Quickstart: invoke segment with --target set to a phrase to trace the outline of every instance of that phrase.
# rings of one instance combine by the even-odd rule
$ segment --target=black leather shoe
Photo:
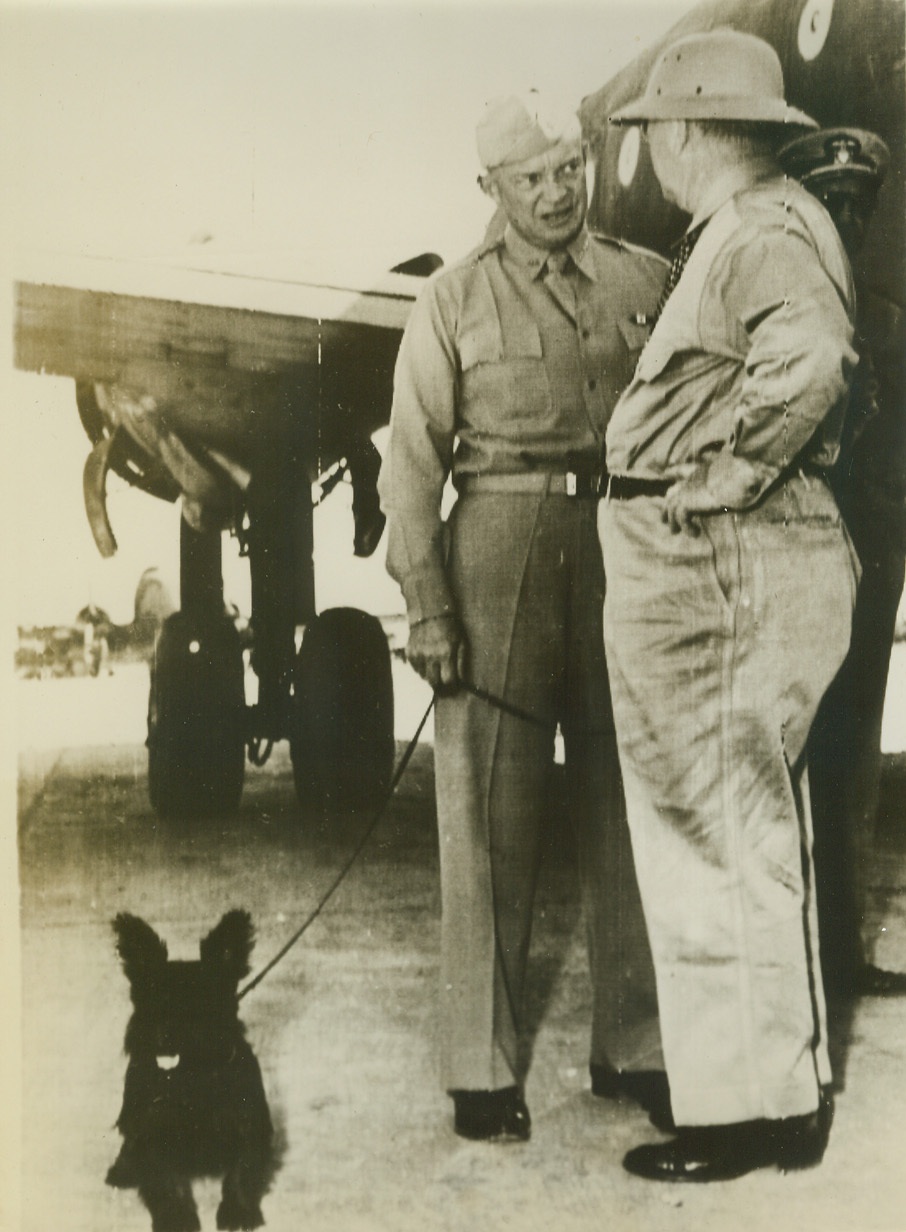
[[[459,1136],[474,1140],[503,1142],[508,1141],[526,1141],[530,1138],[531,1122],[529,1111],[517,1086],[491,1091],[454,1090],[450,1092],[454,1102],[454,1130]]]
[[[625,1097],[634,1101],[648,1113],[652,1124],[667,1133],[676,1133],[676,1127],[672,1114],[668,1080],[665,1072],[658,1070],[618,1070],[592,1063],[589,1067],[592,1093],[598,1097],[614,1099]]]
[[[773,1162],[768,1141],[756,1134],[751,1142],[746,1142],[741,1135],[728,1135],[724,1126],[698,1130],[681,1130],[676,1138],[666,1143],[646,1144],[631,1149],[623,1159],[623,1169],[644,1179],[673,1182],[698,1183],[730,1180]]]
[[[673,1141],[660,1144],[645,1144],[628,1151],[622,1163],[628,1172],[646,1179],[671,1182],[700,1183],[731,1180],[763,1167],[775,1166],[784,1172],[816,1166],[824,1156],[834,1108],[829,1097],[822,1093],[819,1109],[813,1114],[777,1120],[763,1120],[723,1126],[681,1129]]]

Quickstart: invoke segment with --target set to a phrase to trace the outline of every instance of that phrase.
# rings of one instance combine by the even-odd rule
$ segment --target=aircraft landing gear
[[[231,621],[223,614],[216,620],[200,620],[183,611],[169,616],[160,633],[154,653],[148,714],[149,792],[152,806],[161,817],[201,817],[237,809],[243,786],[245,758],[245,705],[243,660],[239,634]]]
[[[394,759],[393,696],[389,648],[382,627],[375,617],[353,608],[336,608],[324,611],[307,626],[296,661],[293,685],[293,715],[290,745],[297,799],[304,808],[356,811],[375,807],[390,784]]]
[[[389,647],[378,619],[354,608],[337,608],[315,615],[312,560],[312,510],[310,489],[291,460],[276,458],[254,478],[248,494],[248,545],[252,585],[252,666],[258,678],[258,701],[248,708],[245,701],[245,666],[240,635],[224,610],[220,532],[195,530],[181,522],[181,610],[167,618],[154,649],[148,719],[149,791],[153,808],[161,817],[199,817],[236,810],[241,799],[247,745],[254,764],[263,765],[274,742],[288,737],[297,797],[304,811],[354,811],[375,807],[390,783],[394,759],[393,696]],[[305,628],[300,648],[296,654],[295,630]]]
[[[219,532],[198,532],[181,523],[182,610],[169,616],[160,631],[152,661],[148,719],[149,793],[152,806],[162,818],[201,817],[237,809],[244,781],[246,726],[243,655],[238,630],[224,613],[221,568],[221,540]]]

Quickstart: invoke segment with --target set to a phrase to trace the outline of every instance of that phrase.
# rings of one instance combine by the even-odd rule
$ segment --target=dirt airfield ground
[[[431,745],[422,743],[387,814],[343,886],[301,942],[241,1006],[249,1038],[261,1062],[282,1159],[262,1209],[273,1232],[593,1232],[904,1232],[906,1226],[906,1002],[865,1001],[839,1018],[832,1040],[839,1088],[834,1133],[822,1168],[786,1177],[767,1171],[711,1187],[661,1187],[630,1178],[619,1165],[626,1148],[658,1135],[636,1106],[593,1098],[587,1082],[588,988],[570,845],[552,831],[537,907],[531,974],[532,1065],[527,1090],[534,1126],[531,1142],[513,1147],[466,1143],[451,1132],[449,1102],[438,1089],[434,1048],[439,916]],[[19,682],[20,784],[19,832],[22,995],[22,1137],[18,1220],[8,1232],[144,1232],[151,1220],[134,1192],[106,1188],[103,1175],[118,1151],[117,1117],[124,1070],[122,1035],[129,1012],[128,987],[115,957],[110,921],[122,909],[147,918],[168,942],[172,958],[195,957],[198,939],[232,906],[247,907],[257,926],[256,970],[298,926],[354,847],[365,821],[347,817],[301,826],[287,752],[280,748],[265,769],[250,769],[239,815],[193,825],[161,824],[149,810],[143,749],[147,670],[136,664],[95,681]],[[906,969],[906,721],[906,659],[898,646],[886,734],[885,785],[872,899],[880,963]],[[413,732],[426,698],[404,667],[396,664],[398,740]],[[194,1186],[203,1228],[214,1228],[220,1185],[208,1179]]]

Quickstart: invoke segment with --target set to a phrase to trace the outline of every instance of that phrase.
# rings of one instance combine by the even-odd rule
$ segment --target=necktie
[[[702,223],[693,229],[685,233],[678,245],[674,253],[667,279],[658,302],[655,314],[655,322],[660,316],[669,298],[679,281],[686,264],[706,223]]]
[[[577,302],[577,293],[573,275],[575,268],[570,253],[563,251],[549,253],[545,267],[544,281],[557,302],[570,317],[575,318]]]

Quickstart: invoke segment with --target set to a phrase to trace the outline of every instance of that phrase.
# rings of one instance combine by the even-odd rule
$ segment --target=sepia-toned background
[[[148,828],[142,776],[147,670],[136,663],[101,680],[21,681],[11,672],[17,627],[68,622],[89,602],[128,622],[141,573],[154,566],[175,591],[178,572],[177,509],[111,480],[109,509],[121,550],[108,562],[97,555],[83,511],[81,470],[88,445],[76,414],[72,381],[12,370],[11,283],[30,252],[171,259],[253,257],[371,276],[423,251],[451,260],[475,245],[491,212],[475,181],[474,125],[486,98],[535,85],[577,105],[691,7],[683,0],[599,0],[595,4],[389,0],[94,3],[0,0],[0,418],[3,448],[2,670],[2,861],[3,1081],[9,1093],[0,1162],[0,1232],[139,1230],[151,1224],[136,1195],[103,1189],[103,1171],[114,1156],[127,994],[102,917],[135,892],[134,910],[175,920],[197,884],[206,909],[218,913],[217,879],[260,898],[263,962],[312,895],[355,834],[295,836],[291,774],[285,756],[252,782],[242,824],[192,836]],[[484,1148],[451,1143],[431,1050],[436,902],[428,746],[404,789],[387,843],[353,888],[358,915],[340,913],[299,976],[287,973],[278,987],[300,1019],[278,1034],[274,995],[249,1010],[250,1038],[271,1059],[288,1141],[320,1125],[325,1148],[300,1140],[264,1205],[268,1226],[327,1232],[561,1227],[635,1232],[750,1229],[904,1232],[906,1221],[903,1157],[906,1019],[897,1005],[870,1008],[855,1034],[867,1045],[849,1072],[863,1094],[850,1115],[847,1153],[829,1157],[822,1176],[751,1178],[707,1196],[641,1192],[619,1175],[619,1156],[651,1127],[626,1110],[591,1108],[573,1018],[584,1014],[581,942],[567,870],[555,859],[541,895],[540,943],[551,960],[536,1016],[555,1006],[536,1048],[543,1115],[527,1155],[488,1157]],[[367,562],[352,558],[349,489],[341,489],[316,515],[318,608],[350,603],[385,618],[403,612],[399,593],[384,573],[382,548]],[[891,966],[906,963],[901,854],[884,863],[892,932],[883,940]],[[370,985],[408,953],[396,1007],[368,1032],[369,997],[357,1000],[357,981]],[[397,660],[397,740],[411,735],[427,696]],[[15,818],[19,769],[23,813],[47,820],[46,835],[23,848],[31,862],[27,884],[19,885]],[[53,930],[23,951],[17,935],[20,887],[31,906],[44,902]],[[82,836],[85,790],[96,790],[107,820],[99,855]],[[887,753],[906,750],[901,682],[884,724]],[[248,582],[242,561],[227,560],[226,596],[247,612]],[[22,1040],[17,994],[24,963],[31,1022],[47,1029]],[[103,1141],[93,1136],[99,1110],[93,1104],[78,1143],[79,1104],[88,1090],[107,1116]],[[85,928],[102,941],[82,967],[72,934]],[[181,953],[194,941],[194,919],[174,931]],[[198,1200],[205,1226],[213,1226],[214,1189]],[[400,916],[388,885],[397,886],[413,914]],[[898,683],[906,679],[900,644],[893,655]],[[22,1056],[30,1057],[21,1108]],[[140,877],[156,857],[164,873]],[[297,1199],[280,1205],[297,1180]]]

